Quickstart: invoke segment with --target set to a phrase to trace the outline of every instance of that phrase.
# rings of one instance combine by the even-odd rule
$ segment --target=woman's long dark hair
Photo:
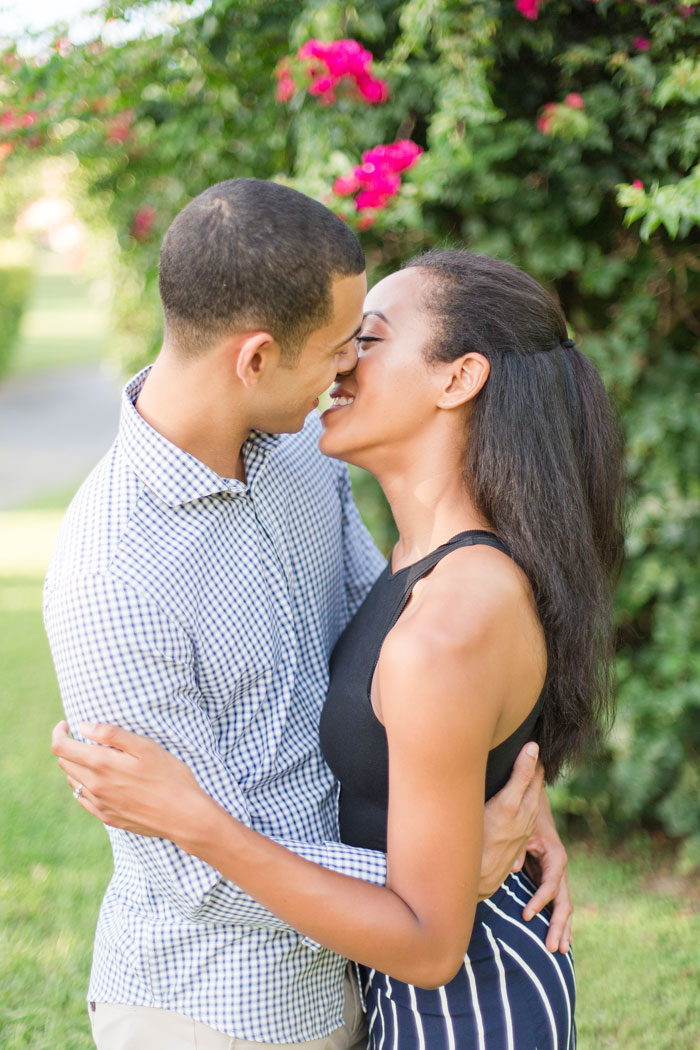
[[[612,685],[613,631],[611,609],[612,589],[622,561],[623,468],[621,435],[597,369],[568,339],[565,320],[558,301],[531,277],[509,263],[463,251],[434,251],[407,263],[426,272],[425,305],[436,325],[436,333],[426,351],[429,361],[451,361],[471,351],[483,354],[490,363],[490,375],[471,407],[463,475],[476,508],[505,543],[531,582],[546,641],[548,662],[542,714],[535,732],[548,781],[610,722],[614,708]]]

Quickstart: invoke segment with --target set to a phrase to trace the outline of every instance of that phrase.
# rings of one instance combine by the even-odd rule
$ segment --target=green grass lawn
[[[12,355],[11,370],[12,374],[22,374],[44,368],[62,367],[99,360],[104,355],[107,332],[108,305],[96,296],[96,286],[92,286],[81,277],[65,270],[61,260],[43,252],[38,257],[31,297],[21,325],[19,340]]]
[[[50,730],[62,713],[41,621],[41,570],[59,518],[53,510],[0,514],[0,550],[19,546],[23,535],[31,549],[22,556],[22,570],[0,565],[0,665],[3,669],[0,704],[3,732],[0,747],[0,789],[5,803],[0,840],[0,1046],[6,1050],[89,1050],[92,1046],[84,1004],[94,926],[100,899],[110,873],[110,856],[105,830],[76,805],[49,751]],[[574,938],[578,984],[579,1050],[700,1050],[700,889],[674,880],[643,837],[635,847],[619,851],[613,859],[585,842],[571,846],[571,878],[576,907]]]

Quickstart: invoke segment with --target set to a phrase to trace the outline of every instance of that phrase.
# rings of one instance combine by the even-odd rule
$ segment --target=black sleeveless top
[[[320,742],[325,759],[340,783],[339,815],[341,840],[350,845],[386,851],[388,803],[388,749],[385,729],[374,713],[371,702],[371,684],[383,642],[402,612],[417,581],[426,576],[444,556],[457,548],[481,544],[509,553],[503,543],[491,532],[472,530],[459,534],[418,562],[392,573],[388,565],[337,642],[331,658],[329,690],[320,721]],[[486,773],[485,796],[487,800],[504,786],[509,778],[513,764],[524,743],[533,738],[533,732],[544,701],[541,694],[535,705],[517,730],[489,753]]]

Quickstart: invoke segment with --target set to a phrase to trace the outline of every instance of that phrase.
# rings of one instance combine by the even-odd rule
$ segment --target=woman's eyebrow
[[[389,322],[387,317],[380,311],[376,310],[370,310],[363,313],[363,319],[369,316],[376,316],[378,317],[391,327],[391,323]]]

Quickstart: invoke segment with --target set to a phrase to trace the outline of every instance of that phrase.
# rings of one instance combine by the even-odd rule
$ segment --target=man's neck
[[[137,399],[135,407],[143,419],[170,442],[188,453],[221,476],[245,481],[242,447],[250,432],[250,425],[242,419],[237,426],[235,407],[223,394],[215,376],[196,365],[180,365],[161,353],[154,364]]]

